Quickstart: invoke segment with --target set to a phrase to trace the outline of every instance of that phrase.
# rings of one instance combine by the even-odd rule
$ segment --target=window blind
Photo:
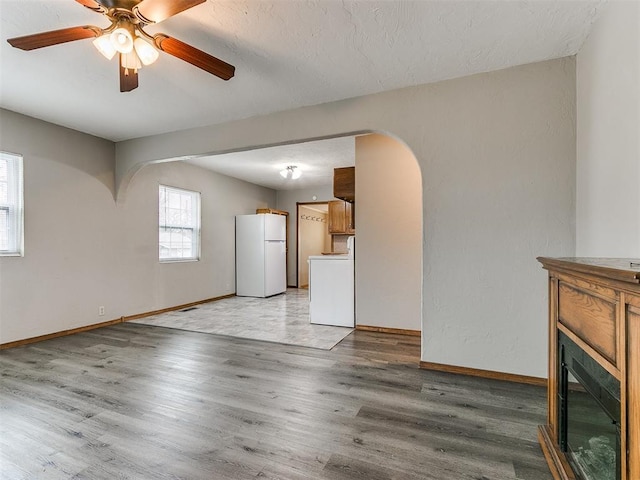
[[[168,186],[159,185],[159,261],[195,260],[199,259],[200,229],[200,193]]]

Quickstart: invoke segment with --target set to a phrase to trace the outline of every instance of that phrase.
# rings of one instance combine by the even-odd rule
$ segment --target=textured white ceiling
[[[210,0],[148,29],[150,33],[164,32],[237,66],[235,78],[225,82],[164,53],[157,63],[140,71],[140,87],[129,93],[119,93],[117,61],[102,58],[87,39],[28,52],[9,47],[7,38],[83,24],[108,25],[106,19],[71,0],[0,0],[0,106],[115,141],[221,122],[461,76],[575,54],[587,36],[590,27],[604,4],[601,0],[549,1],[308,0]]]
[[[332,185],[334,167],[355,166],[355,136],[338,138],[265,148],[256,150],[203,157],[186,160],[186,162],[236,178],[277,190],[286,190],[307,188]],[[302,171],[302,176],[297,180],[285,179],[278,172],[289,165],[297,165]]]

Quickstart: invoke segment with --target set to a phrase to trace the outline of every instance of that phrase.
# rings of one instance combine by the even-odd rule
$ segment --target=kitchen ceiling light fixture
[[[118,53],[120,68],[120,92],[128,92],[138,87],[138,70],[144,65],[150,65],[157,60],[160,50],[215,75],[224,80],[228,80],[234,76],[235,67],[192,46],[161,33],[149,35],[142,28],[148,25],[158,23],[197,5],[204,3],[207,0],[75,0],[92,11],[106,16],[112,24],[108,27],[103,29],[97,26],[87,25],[68,28],[8,39],[8,43],[14,47],[24,50],[31,50],[87,38],[95,38],[93,44],[104,57],[110,60]]]
[[[294,180],[299,178],[302,174],[302,172],[300,168],[294,165],[290,165],[285,168],[279,172],[282,177],[286,179],[290,179],[289,178]]]

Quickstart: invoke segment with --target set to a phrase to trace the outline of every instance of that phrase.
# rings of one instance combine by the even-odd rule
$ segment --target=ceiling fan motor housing
[[[127,10],[131,11],[135,6],[139,4],[143,0],[96,0],[99,4],[103,6],[107,9],[118,9]]]

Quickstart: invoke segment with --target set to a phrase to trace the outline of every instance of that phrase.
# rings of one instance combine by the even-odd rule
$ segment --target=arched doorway
[[[389,135],[374,133],[350,135],[356,144],[356,267],[356,323],[359,328],[375,330],[420,333],[422,326],[422,240],[423,236],[422,219],[422,183],[420,169],[413,153],[405,144]],[[283,204],[278,194],[274,205],[268,207],[291,212],[289,232],[295,235],[295,206],[297,201],[311,200],[311,192],[303,192],[308,198],[295,198],[288,194],[289,204]],[[290,241],[290,270],[295,269],[297,250],[294,236]],[[232,292],[212,292],[211,297]],[[178,157],[170,160],[191,160]],[[330,200],[332,195],[326,195],[326,200]],[[258,152],[260,148],[249,149]],[[297,142],[304,143],[311,139]]]

